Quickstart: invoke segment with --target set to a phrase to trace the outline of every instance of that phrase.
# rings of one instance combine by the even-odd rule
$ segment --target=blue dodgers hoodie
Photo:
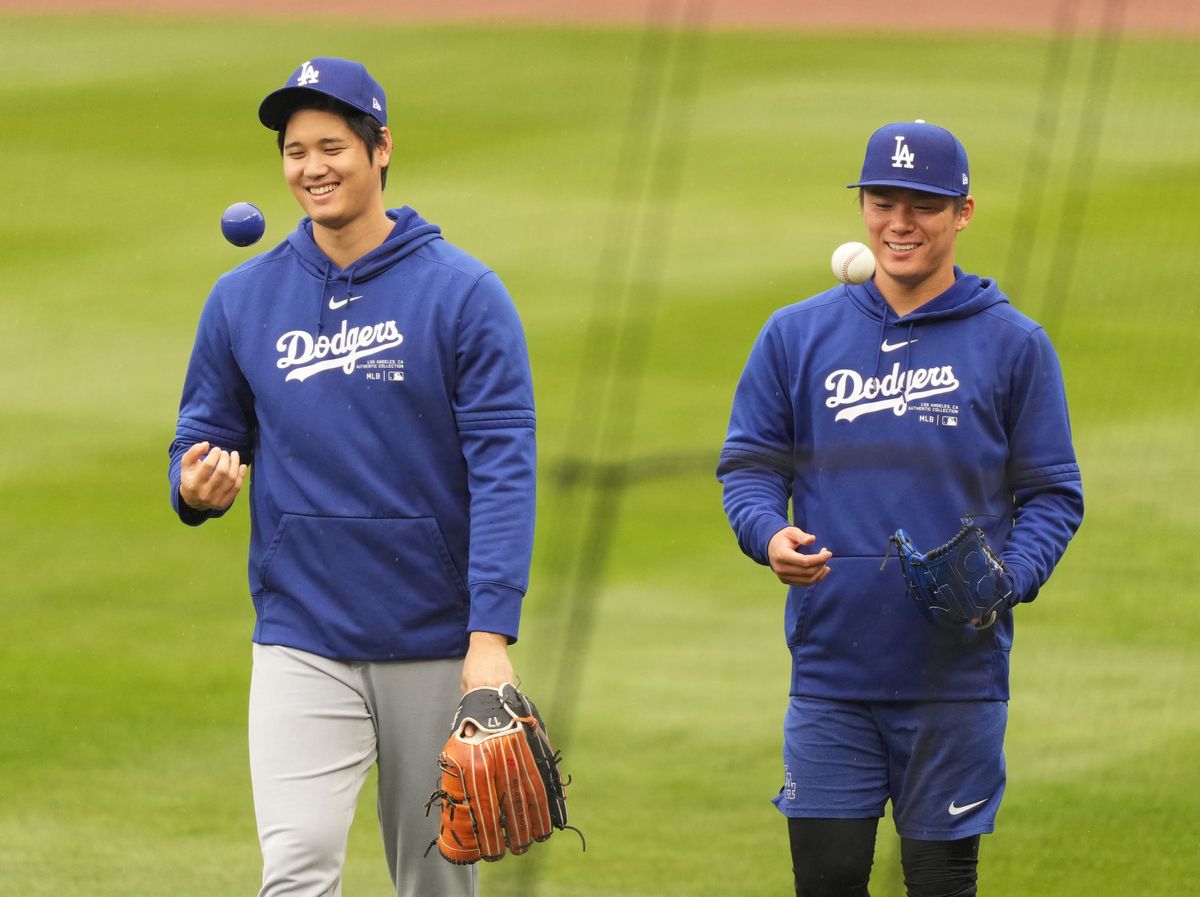
[[[250,515],[249,582],[256,613],[255,642],[290,646],[335,659],[372,661],[463,656],[470,630],[491,631],[516,639],[532,549],[535,496],[535,418],[527,349],[517,312],[497,274],[443,239],[440,230],[408,207],[387,212],[396,223],[387,241],[342,271],[315,244],[309,218],[278,246],[220,277],[203,308],[184,386],[169,472],[173,505],[184,523],[195,525],[212,516],[189,508],[179,498],[180,457],[200,440],[240,453],[252,466],[249,484]]]
[[[1045,332],[1012,307],[993,281],[955,270],[956,281],[947,291],[907,316],[898,319],[872,283],[836,288],[776,312],[761,331],[738,385],[718,472],[724,487],[724,507],[744,553],[766,565],[769,538],[788,524],[789,499],[795,525],[817,537],[812,552],[826,546],[833,554],[829,575],[814,586],[789,588],[785,617],[786,638],[793,656],[792,694],[844,700],[940,700],[1007,699],[1013,616],[1010,608],[989,630],[941,629],[929,621],[907,593],[898,561],[881,567],[892,533],[902,526],[925,551],[951,538],[964,512],[974,514],[1013,575],[1015,602],[1034,600],[1083,518],[1082,486],[1072,443],[1060,366]]]

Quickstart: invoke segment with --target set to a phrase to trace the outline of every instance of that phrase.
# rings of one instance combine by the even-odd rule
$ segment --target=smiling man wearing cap
[[[861,188],[860,202],[870,244],[878,265],[874,284],[897,314],[905,315],[952,286],[955,280],[954,253],[957,234],[969,224],[974,212],[974,200],[969,194],[969,173],[966,154],[960,142],[947,130],[918,121],[885,126],[871,136],[860,180],[849,186]]]
[[[1015,608],[1037,597],[1082,520],[1083,500],[1059,362],[1043,328],[1015,309],[993,280],[965,273],[954,264],[956,240],[975,215],[966,152],[951,132],[923,121],[890,123],[871,134],[855,189],[877,270],[867,283],[839,286],[775,312],[761,331],[735,392],[729,429],[719,464],[725,510],[743,551],[788,585],[784,632],[792,660],[790,696],[784,720],[783,785],[774,803],[787,818],[796,893],[805,897],[867,897],[878,820],[891,801],[909,897],[975,896],[980,835],[992,832],[1005,785],[1004,740]],[[1007,568],[1011,600],[992,625],[936,625],[909,596],[898,564],[883,565],[890,535],[902,527],[931,547],[954,536],[964,514],[974,515]]]
[[[515,640],[529,572],[534,520],[535,448],[533,394],[524,333],[512,300],[494,271],[449,243],[409,206],[387,210],[383,198],[392,151],[384,90],[359,62],[327,57],[306,60],[260,106],[259,119],[277,133],[285,179],[306,216],[284,242],[220,277],[204,306],[186,376],[169,467],[172,503],[184,524],[199,525],[231,508],[251,468],[249,584],[256,614],[249,719],[251,775],[264,867],[260,897],[335,897],[340,894],[347,838],[359,792],[373,763],[378,766],[379,824],[397,895],[474,895],[475,867],[454,866],[424,852],[437,835],[437,821],[424,811],[460,692],[516,680],[506,647]]]

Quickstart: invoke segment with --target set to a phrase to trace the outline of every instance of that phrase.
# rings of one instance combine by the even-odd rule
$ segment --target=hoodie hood
[[[386,214],[394,223],[392,231],[382,244],[369,252],[344,269],[338,268],[315,243],[312,218],[304,217],[286,240],[297,253],[303,267],[318,277],[328,277],[330,282],[347,279],[357,283],[365,283],[430,241],[441,238],[441,228],[424,220],[412,207],[387,210]]]
[[[926,322],[967,318],[986,309],[1010,302],[992,279],[964,273],[959,267],[954,266],[955,282],[945,291],[903,317],[897,316],[871,279],[860,285],[848,285],[846,288],[854,305],[869,317],[879,322],[879,347],[875,360],[875,373],[879,372],[888,326],[894,326],[906,329],[904,368],[909,366],[914,329]]]
[[[304,217],[287,239],[287,243],[295,252],[303,269],[322,282],[318,296],[318,331],[323,330],[327,300],[347,299],[352,295],[354,285],[367,283],[431,241],[442,239],[440,227],[428,222],[409,206],[388,210],[385,214],[394,221],[393,229],[383,243],[342,270],[315,243],[312,218]]]
[[[853,303],[867,315],[876,320],[905,325],[931,320],[964,318],[996,305],[1010,303],[992,279],[964,273],[959,267],[954,266],[955,283],[945,291],[916,310],[901,318],[894,313],[871,279],[860,285],[847,285],[847,290]]]

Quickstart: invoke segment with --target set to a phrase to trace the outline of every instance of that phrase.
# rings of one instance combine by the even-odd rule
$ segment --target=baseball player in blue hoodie
[[[424,810],[460,691],[515,680],[506,646],[516,640],[532,547],[535,477],[535,416],[526,343],[516,310],[497,274],[443,239],[439,230],[410,208],[386,209],[382,197],[392,150],[384,91],[362,64],[332,57],[306,60],[258,109],[261,122],[278,133],[285,179],[306,215],[287,240],[219,278],[203,309],[184,385],[169,467],[172,503],[184,524],[196,525],[226,512],[248,480],[251,524],[248,580],[256,614],[249,718],[250,766],[264,869],[260,897],[326,897],[340,894],[347,837],[359,792],[372,763],[378,766],[379,822],[397,895],[469,895],[475,893],[475,870],[423,855],[438,825]]]
[[[966,153],[952,133],[921,121],[888,124],[871,135],[858,182],[862,217],[877,264],[874,278],[860,285],[843,285],[775,312],[760,332],[737,388],[718,471],[726,512],[743,551],[788,585],[784,632],[794,662],[784,729],[784,780],[775,804],[788,820],[796,893],[805,897],[866,897],[878,820],[891,800],[910,897],[975,895],[980,835],[992,832],[1005,784],[1004,744],[1014,608],[1035,599],[1082,520],[1083,502],[1060,365],[1042,327],[1014,309],[993,280],[965,273],[953,264],[956,239],[975,214]],[[908,596],[898,563],[882,567],[891,534],[902,527],[929,547],[950,539],[964,514],[973,514],[1008,570],[1012,603],[989,628],[936,626]]]

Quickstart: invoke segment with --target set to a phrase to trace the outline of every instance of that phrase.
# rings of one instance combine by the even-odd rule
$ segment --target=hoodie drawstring
[[[913,334],[915,322],[910,321],[908,325],[906,336],[906,347],[904,363],[904,371],[911,371],[911,357],[913,338]],[[907,401],[907,385],[905,391],[905,397]]]
[[[886,330],[888,322],[889,307],[885,304],[883,308],[883,314],[881,318],[881,324],[879,337],[877,341],[877,351],[873,374],[878,377],[883,350],[882,348],[886,338]]]
[[[320,302],[321,302],[317,329],[318,335],[322,333],[324,328],[326,308],[331,310],[337,307],[332,304],[335,297],[332,293],[326,298],[325,294],[329,289],[331,269],[327,264],[324,269],[324,276]],[[347,272],[347,290],[345,298],[348,302],[353,294],[354,271],[352,266]]]
[[[911,356],[915,321],[910,320],[907,324],[904,361],[902,369],[905,384],[902,395],[902,401],[907,405],[909,394],[909,371],[911,371]],[[880,377],[880,367],[884,345],[886,341],[886,332],[890,311],[890,307],[884,304],[873,375]],[[896,323],[898,327],[902,323],[903,319],[898,318]]]
[[[323,279],[319,297],[319,308],[317,328],[318,336],[323,332],[325,316],[326,302],[325,294],[328,288],[330,277],[330,266],[327,264],[323,266]]]

